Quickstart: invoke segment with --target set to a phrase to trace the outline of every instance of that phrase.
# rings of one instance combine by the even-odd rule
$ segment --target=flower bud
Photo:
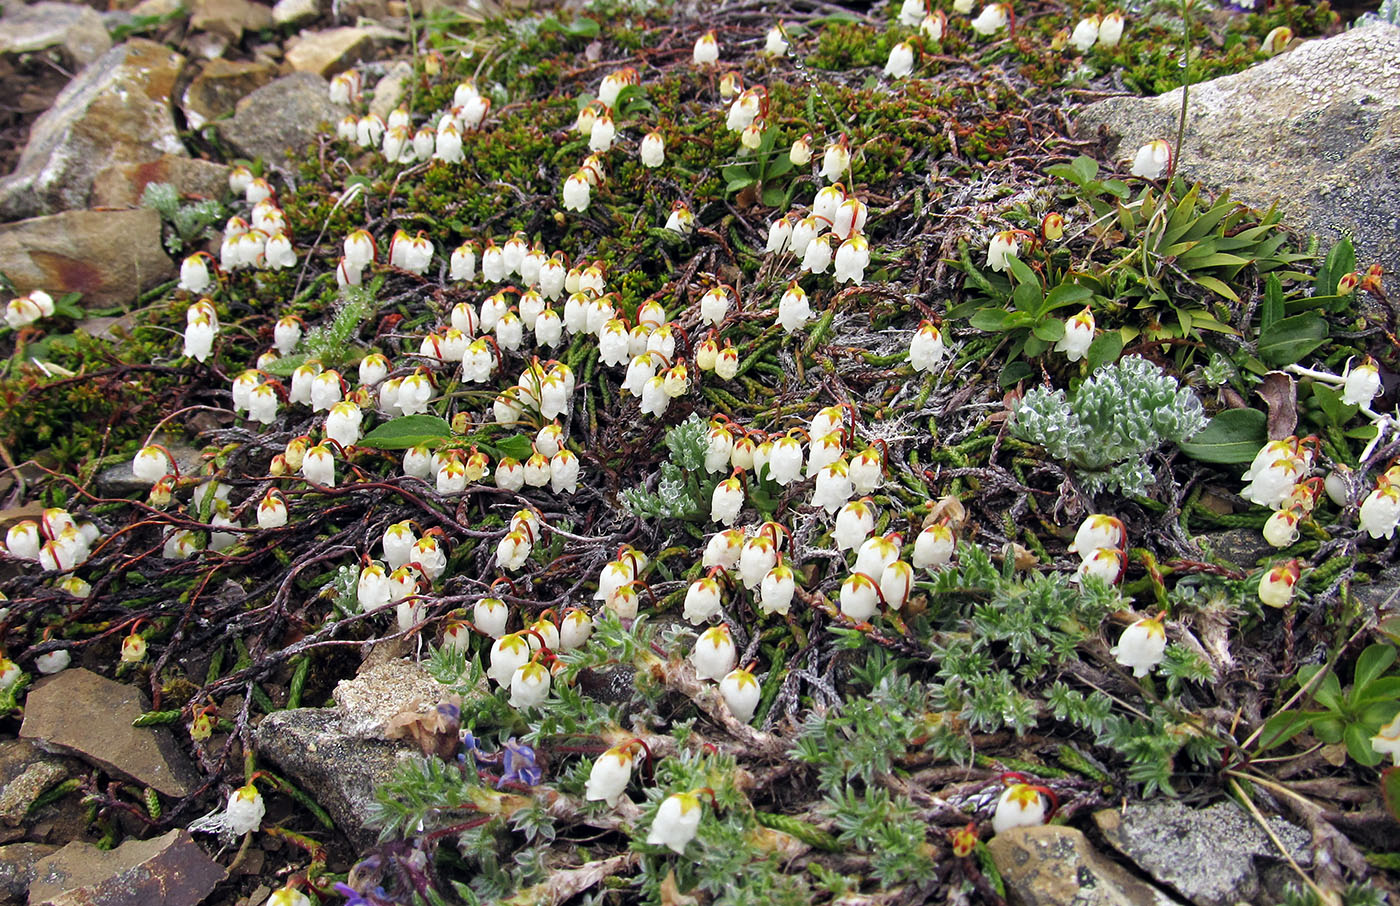
[[[698,679],[720,680],[736,666],[737,654],[729,628],[725,623],[704,631],[696,642],[691,657]]]
[[[1118,645],[1111,649],[1110,653],[1121,666],[1132,669],[1135,677],[1145,676],[1163,660],[1166,646],[1165,628],[1159,619],[1147,618],[1137,620],[1125,629],[1120,637]]]
[[[1284,564],[1270,568],[1262,575],[1258,589],[1259,598],[1265,605],[1276,608],[1286,607],[1292,600],[1295,586],[1300,577],[1300,565],[1298,560],[1294,559]]]
[[[761,688],[752,673],[742,667],[728,672],[720,682],[719,691],[734,717],[742,723],[748,723],[752,718],[761,699]]]
[[[678,854],[682,854],[686,846],[695,836],[704,811],[698,798],[693,793],[677,793],[666,798],[658,809],[646,841],[650,845],[663,845]]]

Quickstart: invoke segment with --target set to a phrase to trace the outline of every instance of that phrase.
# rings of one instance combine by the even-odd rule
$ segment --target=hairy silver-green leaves
[[[1044,446],[1053,458],[1072,465],[1091,493],[1108,490],[1131,494],[1144,494],[1154,479],[1145,457],[1166,443],[1187,440],[1205,426],[1206,420],[1198,397],[1156,366],[1138,356],[1127,356],[1117,363],[1103,367],[1083,383],[1071,401],[1062,390],[1031,389],[1017,408],[1011,430],[1018,438]]]

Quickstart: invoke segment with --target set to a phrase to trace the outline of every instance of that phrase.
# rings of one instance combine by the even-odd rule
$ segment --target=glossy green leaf
[[[1283,744],[1307,729],[1311,721],[1307,714],[1297,711],[1285,711],[1275,715],[1266,722],[1257,740],[1261,752]]]
[[[1375,750],[1371,743],[1372,732],[1358,722],[1346,726],[1343,737],[1349,756],[1359,764],[1369,767],[1379,764],[1383,756]]]
[[[448,421],[436,416],[421,414],[392,419],[377,426],[362,438],[356,446],[385,450],[404,450],[420,444],[437,445],[452,436]]]
[[[1221,464],[1250,463],[1267,440],[1267,417],[1262,411],[1251,409],[1232,409],[1223,411],[1210,420],[1206,427],[1190,441],[1178,445],[1189,456],[1197,461]]]
[[[1325,342],[1328,335],[1327,322],[1317,313],[1305,313],[1281,319],[1273,324],[1266,330],[1261,330],[1258,345],[1259,358],[1269,367],[1280,367],[1298,362]]]
[[[1358,694],[1381,676],[1395,662],[1397,653],[1395,647],[1387,644],[1377,643],[1367,647],[1358,658],[1354,674],[1354,690]]]

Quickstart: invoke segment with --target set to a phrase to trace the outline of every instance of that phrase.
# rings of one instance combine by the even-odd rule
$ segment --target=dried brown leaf
[[[1282,371],[1274,371],[1267,374],[1255,392],[1264,400],[1268,410],[1267,421],[1267,435],[1270,440],[1280,440],[1293,435],[1296,430],[1298,417],[1297,408],[1296,383],[1292,376]]]

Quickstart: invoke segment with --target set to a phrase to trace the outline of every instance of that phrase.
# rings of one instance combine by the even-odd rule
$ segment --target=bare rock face
[[[107,679],[82,668],[70,668],[35,686],[28,696],[20,737],[33,740],[42,748],[75,754],[113,773],[131,778],[170,797],[184,797],[197,786],[198,774],[164,727],[133,727],[131,723],[147,709],[138,688]]]
[[[110,851],[103,851],[90,844],[73,842],[39,862],[34,868],[35,877],[29,889],[29,903],[33,906],[124,906],[131,903],[146,906],[197,906],[226,875],[224,868],[209,858],[186,831],[177,829],[152,840],[131,840]]]
[[[301,72],[308,72],[326,78],[343,71],[368,56],[373,51],[374,41],[372,33],[366,29],[354,27],[342,27],[322,31],[305,33],[297,42],[289,47],[286,54],[287,62],[292,69]]]
[[[0,20],[0,54],[25,54],[57,49],[70,65],[85,66],[110,49],[111,42],[101,17],[93,8],[83,5],[44,1],[21,7]]]
[[[195,30],[210,32],[221,36],[233,43],[240,41],[245,31],[258,31],[270,27],[273,23],[272,12],[269,7],[246,0],[194,0],[191,11],[190,27]]]
[[[185,154],[175,129],[170,98],[185,57],[151,41],[137,38],[113,48],[92,63],[60,93],[53,106],[34,123],[28,143],[13,174],[0,181],[0,220],[14,220],[88,206],[95,174],[114,165],[147,162],[168,154]]]
[[[240,154],[249,158],[260,157],[274,166],[284,163],[286,150],[301,150],[313,139],[320,124],[334,125],[348,110],[330,102],[327,83],[322,77],[306,72],[298,72],[278,79],[253,92],[239,102],[233,117],[218,124],[219,134]]]
[[[152,209],[131,209],[127,210],[72,211],[0,225],[0,270],[7,274],[21,293],[40,288],[55,295],[74,291],[81,292],[86,304],[110,304],[131,301],[143,290],[172,277],[176,268],[161,246],[161,217]]]
[[[1361,262],[1379,261],[1390,275],[1400,268],[1400,28],[1379,22],[1326,39],[1306,42],[1289,52],[1240,73],[1190,87],[1186,136],[1179,156],[1181,174],[1217,190],[1230,188],[1233,199],[1264,209],[1277,202],[1287,221],[1332,241],[1345,234],[1353,236]],[[1130,157],[1142,143],[1159,138],[1175,142],[1181,99],[1180,89],[1152,98],[1111,98],[1084,108],[1074,124],[1081,137],[1101,132],[1117,145],[1119,157]]]
[[[150,162],[121,164],[104,169],[94,177],[91,200],[93,207],[125,207],[138,205],[146,186],[151,183],[169,183],[183,196],[204,199],[220,199],[226,194],[229,167],[209,161],[178,155],[165,155]]]
[[[264,62],[239,62],[218,59],[205,62],[185,90],[180,104],[191,129],[198,129],[208,122],[233,112],[239,100],[274,79],[277,74],[275,67]]]

